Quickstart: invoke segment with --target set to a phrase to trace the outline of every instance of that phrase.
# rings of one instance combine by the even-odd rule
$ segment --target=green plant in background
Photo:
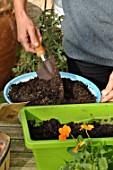
[[[62,39],[63,35],[61,27],[61,23],[63,18],[63,16],[58,17],[58,15],[53,12],[55,11],[51,10],[47,10],[43,12],[42,15],[38,17],[38,21],[39,21],[38,25],[37,25],[40,30],[41,30],[43,39],[43,43],[45,47],[47,53],[47,57],[50,58],[52,56],[54,56],[56,59],[58,67],[60,71],[66,71],[67,69],[66,55],[65,54],[63,50],[62,43]]]
[[[13,73],[15,77],[25,73],[32,72],[36,70],[38,63],[38,59],[35,54],[29,52],[25,52],[23,48],[22,50],[21,48],[20,57],[17,61],[16,65],[13,69]]]
[[[88,138],[87,140],[84,140],[81,135],[78,136],[76,140],[77,142],[77,146],[74,148],[68,148],[67,150],[73,157],[74,158],[73,161],[69,162],[66,162],[66,165],[59,168],[61,169],[58,170],[108,170],[109,166],[109,165],[112,161],[113,160],[111,156],[110,158],[107,156],[108,152],[108,147],[106,150],[106,144],[104,147],[103,144],[99,143],[98,146],[93,146],[92,140],[91,139],[88,133],[88,130],[93,130],[91,129],[95,127],[93,125],[89,125],[83,124],[85,125],[81,125],[81,129],[79,130],[85,129],[87,134]],[[60,140],[66,140],[66,139],[69,135],[71,131],[70,127],[66,125],[64,125],[63,128],[60,128],[59,131],[60,134],[59,137]],[[73,135],[72,138],[74,138]],[[109,151],[110,153],[110,150]]]
[[[54,10],[45,10],[47,11],[43,11],[41,15],[37,17],[37,23],[36,25],[40,30],[42,34],[43,40],[43,44],[46,50],[46,54],[47,58],[54,56],[57,62],[58,69],[61,71],[67,71],[67,65],[66,56],[63,50],[62,45],[62,36],[63,38],[62,29],[58,26],[60,25],[63,18],[63,16],[57,17],[59,16],[52,11]],[[19,46],[17,50],[17,61],[15,66],[13,69],[14,76],[18,76],[25,73],[35,71],[39,66],[41,61],[36,55],[36,54],[25,52],[25,51],[21,45],[19,43]]]

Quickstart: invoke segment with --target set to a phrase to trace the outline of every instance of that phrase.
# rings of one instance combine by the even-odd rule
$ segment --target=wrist
[[[27,16],[26,11],[26,0],[20,0],[22,1],[14,0],[13,0],[14,6],[15,16],[16,14],[17,19],[21,17],[23,17]]]

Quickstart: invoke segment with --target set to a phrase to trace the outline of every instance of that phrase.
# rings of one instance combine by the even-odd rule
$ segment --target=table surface
[[[13,123],[5,123],[0,122],[0,131],[5,133],[11,136],[11,149],[10,147],[11,154],[10,165],[10,169],[8,170],[37,170],[33,154],[31,150],[26,148],[24,143],[24,139],[21,125],[18,119]]]

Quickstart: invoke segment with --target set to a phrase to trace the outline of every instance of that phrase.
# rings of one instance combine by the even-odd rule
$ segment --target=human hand
[[[42,41],[42,37],[38,28],[35,27],[32,21],[27,15],[25,12],[21,17],[17,16],[16,17],[17,24],[18,40],[23,46],[27,52],[31,52],[34,53],[36,52],[35,47],[38,47],[39,43]],[[39,41],[37,40],[36,35],[37,34],[39,38]]]
[[[101,91],[102,96],[101,101],[102,103],[107,102],[113,102],[113,72],[112,72],[109,77],[109,80],[107,85],[105,89]]]

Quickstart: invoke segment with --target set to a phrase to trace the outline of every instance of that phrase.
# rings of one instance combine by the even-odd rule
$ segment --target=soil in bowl
[[[41,105],[45,105],[64,104],[71,104],[90,103],[94,103],[96,102],[96,98],[88,88],[89,87],[80,81],[77,80],[75,81],[70,80],[72,79],[62,78],[64,89],[64,98],[62,101],[60,97],[59,98],[60,91],[59,86],[57,83],[53,83],[58,81],[54,81],[54,77],[53,79],[48,81],[44,80],[41,80],[37,77],[33,78],[35,79],[30,79],[29,81],[25,82],[21,82],[17,84],[14,84],[12,85],[8,95],[12,103],[21,102],[25,102],[29,101],[30,102],[26,105],[32,106]]]
[[[28,120],[28,125],[32,141],[33,140],[41,140],[54,139],[58,139],[59,133],[59,131],[58,131],[61,126],[62,128],[64,124],[62,124],[56,119],[52,118],[49,120],[45,120],[41,122],[40,121],[40,125],[36,125],[36,121],[34,120]],[[110,124],[106,121],[108,120],[99,120],[98,122],[94,121],[91,123],[90,122],[87,124],[90,124],[94,125],[94,129],[93,129],[90,131],[88,131],[89,136],[92,138],[110,137],[113,137],[113,124]],[[85,130],[80,130],[83,123],[78,123],[70,122],[66,124],[71,128],[71,135],[73,135],[75,139],[77,136],[82,135],[83,138],[87,138],[87,135]],[[72,138],[70,135],[69,138]]]

